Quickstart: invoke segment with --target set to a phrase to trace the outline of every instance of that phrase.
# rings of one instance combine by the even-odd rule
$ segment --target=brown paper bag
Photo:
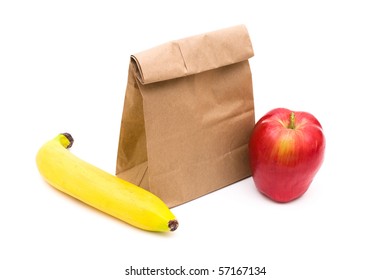
[[[240,180],[251,175],[249,167],[247,145],[255,122],[251,73],[248,59],[254,55],[250,39],[245,26],[241,25],[166,43],[131,56],[127,87],[125,97],[118,149],[116,175],[144,188],[159,196],[170,208],[194,199]]]

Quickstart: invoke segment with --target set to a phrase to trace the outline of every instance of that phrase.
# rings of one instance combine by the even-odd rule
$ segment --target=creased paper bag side
[[[148,189],[149,182],[146,175],[147,169],[147,157],[146,140],[144,116],[143,103],[142,97],[134,75],[135,71],[135,66],[131,63],[130,63],[128,75],[128,81],[126,89],[120,132],[119,142],[117,155],[116,174],[120,177],[135,184]]]

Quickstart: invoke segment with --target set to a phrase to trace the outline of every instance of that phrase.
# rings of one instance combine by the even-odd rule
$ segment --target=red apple
[[[305,112],[297,112],[282,108],[277,108],[267,113],[256,123],[251,136],[249,144],[249,152],[250,164],[254,182],[258,190],[273,200],[279,202],[289,202],[303,195],[309,187],[314,177],[320,168],[324,159],[325,143],[325,139],[322,127],[320,123],[312,114]]]

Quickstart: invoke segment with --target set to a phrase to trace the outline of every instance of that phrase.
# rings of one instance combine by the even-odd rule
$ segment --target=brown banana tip
[[[67,132],[61,134],[63,135],[68,139],[69,143],[69,145],[65,148],[67,149],[71,148],[74,142],[74,140],[70,133],[65,133]]]
[[[179,224],[177,220],[175,218],[174,220],[170,220],[168,223],[168,227],[170,228],[170,231],[174,231],[178,228]]]

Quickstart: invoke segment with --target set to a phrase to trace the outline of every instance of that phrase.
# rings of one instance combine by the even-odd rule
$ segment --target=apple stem
[[[295,113],[293,112],[291,112],[288,126],[287,128],[291,129],[295,129]]]

